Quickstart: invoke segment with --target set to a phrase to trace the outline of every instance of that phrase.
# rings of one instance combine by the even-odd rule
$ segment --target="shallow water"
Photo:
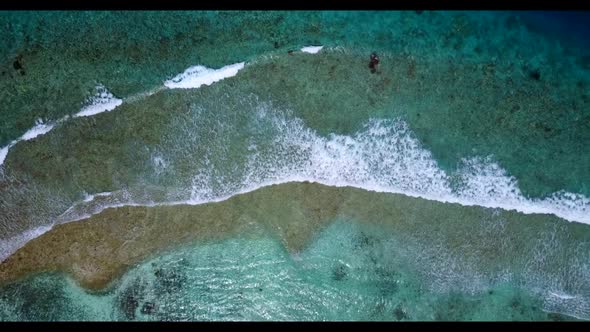
[[[308,181],[336,187],[348,186],[389,195],[394,193],[436,202],[516,211],[542,221],[548,213],[562,234],[584,234],[590,219],[590,114],[588,90],[590,73],[585,49],[558,38],[562,32],[539,29],[526,12],[339,12],[35,12],[0,13],[0,25],[8,37],[0,44],[2,102],[0,132],[0,258],[5,259],[56,224],[83,221],[107,208],[124,206],[195,205],[219,201],[274,184]],[[420,224],[423,230],[400,237],[384,228],[368,230],[349,220],[338,220],[322,231],[294,257],[270,235],[251,240],[235,236],[217,243],[196,243],[152,257],[133,268],[105,294],[91,294],[64,278],[46,274],[3,288],[2,304],[1,319],[154,319],[177,320],[210,319],[381,320],[539,320],[564,318],[550,312],[588,319],[588,288],[569,279],[573,270],[584,280],[587,237],[568,235],[546,243],[557,252],[532,249],[540,245],[523,227],[516,234],[523,246],[537,252],[493,267],[477,264],[450,278],[418,270],[419,264],[429,270],[485,255],[485,249],[452,251],[446,256],[416,264],[422,252],[435,250],[440,213],[432,212],[432,223]],[[182,291],[162,292],[160,284],[177,278],[165,276],[159,282],[151,263],[184,272]],[[377,255],[372,249],[355,250],[350,240],[368,231],[382,236]],[[452,216],[457,229],[472,228],[475,233],[488,228],[465,213]],[[545,264],[550,255],[555,261],[546,274],[523,277],[526,264]],[[368,56],[375,50],[381,59],[377,73],[368,70]],[[46,298],[34,300],[28,295],[43,287],[50,289]],[[550,281],[559,286],[554,296],[540,290]],[[379,210],[363,215],[361,222],[379,221]],[[239,247],[252,248],[252,257],[242,257]],[[268,284],[272,292],[256,290],[253,284]],[[405,213],[403,222],[411,224],[417,216]],[[568,298],[567,289],[578,289],[577,298]],[[305,52],[307,46],[324,46],[316,52]],[[501,218],[492,218],[493,229],[502,225]],[[47,303],[60,297],[59,309]],[[396,271],[380,275],[376,270]],[[88,303],[83,310],[77,301]]]
[[[309,247],[295,255],[291,255],[277,242],[269,238],[233,239],[216,243],[186,248],[146,261],[130,271],[106,291],[92,293],[80,288],[73,281],[54,275],[43,275],[6,287],[1,291],[3,319],[50,320],[344,320],[381,320],[394,321],[417,320],[569,320],[573,318],[550,312],[563,310],[576,299],[567,299],[567,295],[541,297],[526,287],[519,287],[509,275],[498,275],[494,281],[470,272],[445,269],[436,271],[416,271],[418,265],[407,248],[399,247],[401,239],[378,228],[340,221],[335,223],[320,233]],[[465,283],[478,286],[465,290]]]

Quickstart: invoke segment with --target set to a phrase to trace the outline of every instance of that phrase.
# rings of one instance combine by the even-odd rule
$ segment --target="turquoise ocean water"
[[[56,224],[81,221],[106,209],[130,205],[199,204],[224,200],[234,195],[289,182],[313,182],[329,186],[348,186],[370,191],[385,199],[394,193],[418,198],[425,210],[430,201],[441,202],[424,217],[402,212],[404,228],[387,227],[391,215],[382,213],[382,205],[360,219],[335,217],[295,254],[270,234],[255,237],[237,236],[222,241],[181,245],[136,264],[102,291],[89,291],[65,274],[42,272],[0,288],[0,320],[553,320],[590,318],[590,199],[590,50],[577,38],[564,38],[563,24],[550,30],[551,17],[518,12],[387,11],[383,12],[1,12],[0,73],[0,259],[4,259]],[[444,214],[445,206],[478,207],[486,219],[467,213]],[[371,52],[379,54],[378,72],[372,73],[368,66]],[[495,261],[488,257],[495,249],[503,255]],[[508,223],[502,211],[516,211]],[[477,238],[456,236],[468,232]]]

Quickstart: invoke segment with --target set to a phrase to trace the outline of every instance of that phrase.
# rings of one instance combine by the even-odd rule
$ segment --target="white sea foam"
[[[97,93],[92,97],[87,100],[86,104],[81,110],[81,111],[75,114],[74,117],[78,117],[91,116],[104,112],[111,111],[122,104],[124,100],[114,97],[104,86],[100,85],[96,87]]]
[[[323,47],[324,46],[307,46],[302,48],[301,51],[305,53],[315,54],[319,52]]]
[[[565,314],[579,319],[588,320],[588,316],[590,312],[590,302],[587,296],[583,293],[575,296],[562,292],[555,292],[549,291],[548,294],[544,297],[543,310],[548,312]],[[583,291],[584,285],[582,284],[578,289]],[[580,270],[580,267],[576,268]]]
[[[6,146],[1,149],[0,150],[0,165],[2,165],[3,164],[6,157],[10,148],[13,144],[14,142]]]
[[[2,262],[11,255],[17,250],[23,246],[29,241],[43,234],[52,229],[52,225],[44,225],[28,230],[15,236],[5,240],[0,239],[0,262]]]
[[[123,100],[116,98],[103,86],[99,85],[97,88],[97,93],[87,101],[87,105],[82,108],[80,112],[76,113],[73,117],[91,116],[107,111],[111,111],[123,103]],[[3,164],[10,148],[20,141],[27,141],[47,133],[53,129],[57,123],[66,122],[70,116],[66,116],[54,122],[43,122],[43,120],[39,119],[35,122],[35,126],[30,129],[19,138],[13,141],[8,145],[0,149],[0,165]]]
[[[158,175],[165,171],[169,164],[163,157],[159,155],[154,155],[151,159],[154,170]]]
[[[550,290],[549,294],[560,299],[564,300],[568,300],[576,298],[576,296],[574,296],[559,292],[551,292]]]
[[[234,64],[225,66],[219,69],[212,69],[199,65],[190,67],[180,74],[171,79],[164,82],[165,86],[171,89],[189,89],[198,88],[204,85],[209,85],[229,77],[235,76],[238,72],[240,70],[244,68],[245,62],[244,62]]]
[[[112,195],[112,193],[110,192],[100,192],[102,193],[91,194],[85,193],[85,197],[83,200],[83,202],[89,202],[94,200],[96,196],[97,197],[103,197]]]
[[[33,139],[41,135],[43,135],[49,132],[54,126],[53,124],[45,123],[38,123],[37,125],[27,131],[20,139],[25,141]]]
[[[1,149],[0,150],[0,167],[4,162],[10,149],[11,148],[20,141],[26,141],[31,140],[39,136],[43,135],[47,133],[53,129],[55,124],[53,123],[44,123],[40,118],[36,122],[35,126],[30,129],[26,132],[20,137]]]
[[[539,213],[553,214],[570,221],[590,223],[590,200],[582,195],[563,192],[556,193],[547,198],[527,198],[521,193],[516,178],[509,176],[492,158],[476,158],[464,159],[458,171],[450,175],[439,167],[429,151],[423,148],[404,121],[370,120],[361,131],[354,135],[332,135],[323,137],[306,127],[300,119],[283,117],[276,112],[268,112],[261,108],[253,121],[265,128],[265,132],[275,133],[274,137],[258,138],[253,135],[244,152],[248,154],[246,163],[234,165],[236,169],[244,170],[238,178],[226,175],[220,175],[218,170],[226,166],[207,159],[207,153],[200,162],[192,156],[193,160],[201,163],[185,198],[164,202],[154,202],[144,198],[138,199],[132,192],[111,202],[101,202],[102,207],[83,208],[85,216],[97,213],[110,206],[137,205],[150,205],[199,204],[222,201],[235,195],[249,192],[267,186],[291,182],[313,182],[336,187],[350,186],[378,192],[397,193],[436,201],[519,211],[526,214]],[[199,128],[186,128],[183,144],[202,144],[203,138],[199,136]],[[167,155],[165,151],[161,151],[153,160],[156,175],[164,159],[173,166],[175,157]],[[229,136],[238,129],[220,117],[219,122],[227,129],[219,129],[219,135]],[[214,154],[227,148],[220,142],[221,146],[208,146],[209,152]],[[65,219],[82,219],[70,213]],[[274,144],[262,144],[269,138]],[[191,148],[183,145],[179,151]],[[207,115],[199,115],[205,120]],[[247,126],[242,123],[234,126]]]

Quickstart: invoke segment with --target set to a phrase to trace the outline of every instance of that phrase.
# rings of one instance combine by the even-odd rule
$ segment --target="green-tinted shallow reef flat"
[[[371,12],[319,11],[53,12],[0,12],[0,70],[0,320],[552,320],[589,318],[590,130],[590,52],[583,44],[562,40],[526,19],[530,13],[512,12],[400,11]],[[371,70],[370,59],[373,52],[380,62]]]

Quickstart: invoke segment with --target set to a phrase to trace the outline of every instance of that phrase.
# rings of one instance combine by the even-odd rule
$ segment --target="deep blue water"
[[[586,52],[590,52],[590,11],[527,11],[525,12],[516,12],[525,22],[533,28],[551,37],[578,48]]]

